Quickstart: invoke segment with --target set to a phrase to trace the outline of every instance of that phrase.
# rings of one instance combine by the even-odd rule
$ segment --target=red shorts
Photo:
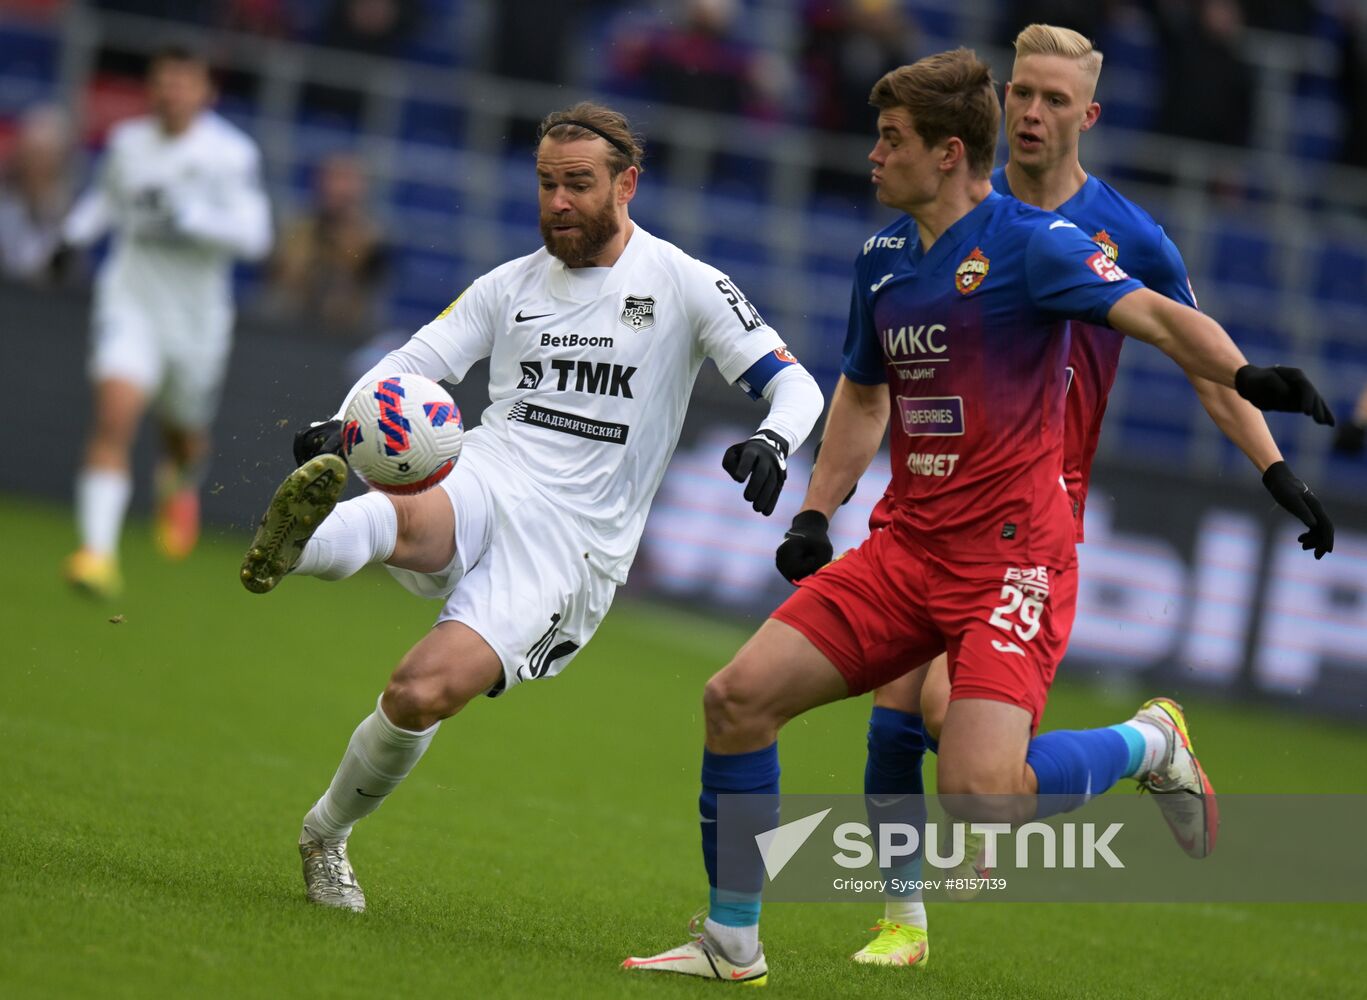
[[[844,677],[853,696],[875,689],[947,651],[951,699],[982,698],[1014,704],[1031,712],[1033,728],[1039,724],[1052,680],[1065,651],[1074,618],[1077,592],[1076,562],[1064,569],[984,563],[950,564],[916,546],[894,529],[876,530],[863,544],[802,581],[798,590],[771,615],[800,632],[828,658]]]

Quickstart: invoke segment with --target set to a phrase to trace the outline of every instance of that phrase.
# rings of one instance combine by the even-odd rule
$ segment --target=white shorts
[[[456,556],[445,570],[429,574],[386,566],[390,573],[409,591],[424,598],[449,595],[437,621],[456,620],[470,627],[489,643],[502,661],[504,678],[488,692],[491,698],[524,681],[556,676],[588,642],[607,613],[617,586],[608,576],[592,567],[590,535],[574,516],[563,511],[518,472],[495,460],[491,454],[467,447],[452,474],[436,488],[446,490],[455,511]]]
[[[187,430],[207,429],[216,413],[230,354],[230,319],[215,329],[201,330],[196,338],[172,337],[159,330],[157,320],[141,309],[106,304],[96,307],[89,370],[93,381],[115,378],[133,383],[151,398],[157,413],[168,423]]]

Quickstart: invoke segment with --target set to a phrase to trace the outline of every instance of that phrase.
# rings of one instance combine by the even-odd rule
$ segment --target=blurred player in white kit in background
[[[259,184],[260,153],[251,138],[209,109],[214,90],[206,60],[186,48],[167,47],[151,57],[147,80],[151,113],[116,124],[94,183],[76,204],[63,227],[65,244],[85,247],[112,231],[113,245],[96,278],[89,370],[95,389],[93,421],[75,491],[80,548],[66,561],[65,574],[74,586],[96,596],[112,596],[122,589],[116,550],[131,491],[130,456],[146,407],[155,405],[161,428],[163,455],[157,473],[159,548],[170,558],[184,558],[198,537],[198,487],[209,452],[208,430],[216,410],[230,350],[234,313],[230,275],[234,258],[256,260],[266,256],[272,241],[269,206]]]

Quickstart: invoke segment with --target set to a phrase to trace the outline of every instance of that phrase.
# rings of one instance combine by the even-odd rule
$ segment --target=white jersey
[[[85,246],[112,229],[115,241],[96,281],[96,313],[104,322],[127,316],[152,328],[160,340],[227,337],[232,322],[231,269],[234,258],[261,259],[271,246],[269,207],[259,183],[260,153],[246,134],[213,112],[203,112],[180,135],[167,135],[154,117],[137,117],[115,126],[95,185],[79,200],[66,221],[63,234],[68,242]]]
[[[415,334],[409,347],[386,357],[362,382],[399,370],[395,362],[411,364],[427,377],[458,382],[475,362],[490,357],[490,403],[464,447],[487,452],[526,475],[561,508],[586,521],[598,543],[588,560],[618,583],[623,582],[636,551],[650,506],[678,439],[694,381],[704,359],[710,357],[730,383],[770,353],[791,361],[780,339],[725,274],[635,225],[621,257],[611,268],[570,269],[544,249],[508,263],[478,278],[449,308]]]

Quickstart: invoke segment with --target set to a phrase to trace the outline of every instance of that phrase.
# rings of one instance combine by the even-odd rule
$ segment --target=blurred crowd
[[[465,64],[500,75],[544,82],[578,81],[606,92],[772,122],[801,123],[834,133],[867,134],[873,118],[866,101],[869,84],[883,72],[944,45],[944,7],[901,0],[803,0],[787,10],[788,37],[776,39],[757,29],[776,8],[753,0],[699,0],[628,4],[591,0],[93,0],[91,6],[211,28],[225,28],[369,55]],[[1009,0],[1000,4],[994,43],[1005,46],[1021,25],[1037,20],[1073,26],[1092,37],[1122,66],[1147,68],[1154,86],[1124,98],[1142,103],[1142,127],[1173,135],[1246,146],[1256,135],[1255,72],[1246,59],[1251,32],[1273,31],[1316,39],[1338,55],[1325,74],[1339,118],[1337,160],[1367,168],[1367,6],[1356,0]],[[336,155],[317,164],[308,201],[276,218],[280,236],[255,308],[282,320],[316,322],[357,343],[381,329],[388,254],[370,200],[365,163],[353,155]],[[57,107],[36,107],[11,124],[0,157],[0,274],[37,282],[64,282],[80,274],[58,245],[59,222],[73,198],[80,154],[109,122],[84,120],[81,131]],[[333,84],[308,83],[300,100],[312,114],[353,122],[362,112],[364,93]],[[127,54],[104,52],[98,72],[135,79],[142,69]],[[252,100],[260,82],[238,73],[218,79],[225,98]],[[843,180],[867,194],[863,177],[821,177],[822,190],[839,190]],[[481,45],[455,35],[452,25],[477,25]],[[668,142],[657,142],[655,164],[668,167]],[[53,0],[25,0],[30,6],[58,9]]]
[[[705,110],[792,121],[835,131],[864,132],[868,83],[890,67],[926,54],[929,28],[938,28],[944,5],[919,5],[913,0],[799,0],[798,37],[779,40],[754,30],[764,4],[734,0],[627,3],[604,0],[444,0],[95,0],[96,7],[309,42],[362,54],[411,58],[426,62],[466,62],[502,75],[547,82],[587,81],[611,90]],[[1008,0],[999,6],[993,41],[1005,46],[1022,25],[1035,21],[1068,25],[1152,71],[1158,86],[1141,99],[1141,124],[1158,132],[1235,145],[1248,144],[1255,124],[1253,69],[1244,55],[1251,31],[1272,31],[1321,39],[1337,52],[1333,91],[1342,117],[1340,159],[1367,167],[1367,79],[1367,6],[1359,0]],[[316,109],[354,116],[359,101],[345,90],[312,86],[307,98]],[[492,43],[469,52],[468,39],[449,37],[451,24],[477,24]],[[437,12],[469,9],[470,17],[445,17],[435,32]]]

